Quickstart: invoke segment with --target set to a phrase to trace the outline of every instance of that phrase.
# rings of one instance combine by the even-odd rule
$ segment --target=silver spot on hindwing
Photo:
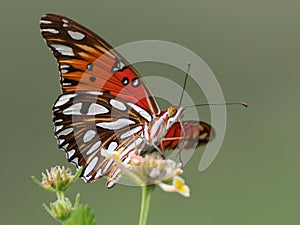
[[[69,101],[70,101],[70,99],[75,97],[77,95],[75,94],[63,94],[65,95],[61,95],[55,104],[54,107],[58,107],[63,105]]]
[[[70,72],[68,70],[64,69],[63,69],[59,71],[63,74]]]
[[[81,115],[81,112],[80,111],[82,107],[82,103],[77,103],[75,104],[74,104],[67,108],[63,110],[63,114],[68,115]]]
[[[79,161],[78,157],[74,157],[76,158],[72,159],[71,163],[76,164],[74,165],[78,166],[78,159]]]
[[[71,127],[72,128],[68,128],[61,131],[56,135],[60,135],[58,136],[62,135],[68,135],[73,132],[73,128]]]
[[[133,128],[128,131],[124,133],[120,136],[120,139],[125,139],[129,137],[131,137],[142,129],[142,126],[138,126],[134,128]]]
[[[93,103],[89,106],[89,109],[87,115],[91,115],[104,114],[109,112],[109,110],[103,106],[99,104]]]
[[[62,64],[59,66],[60,68],[61,69],[69,68],[71,66],[66,64]]]
[[[64,126],[62,125],[57,125],[59,126],[55,126],[55,132],[57,132],[61,130]]]
[[[93,170],[94,170],[95,166],[96,166],[99,159],[100,158],[96,156],[88,163],[83,175],[85,177],[88,179],[90,179],[86,176]]]
[[[96,131],[92,130],[88,130],[84,135],[83,140],[84,143],[86,143],[92,140],[96,135]]]
[[[61,146],[62,149],[67,150],[67,149],[69,145],[69,143],[64,144],[66,145]]]
[[[120,119],[110,122],[105,122],[97,123],[96,126],[98,126],[104,129],[115,130],[127,127],[130,125],[135,124],[135,122],[129,119],[121,118]]]
[[[74,149],[71,150],[66,152],[67,156],[68,160],[69,159],[75,154],[76,150]]]
[[[101,141],[97,141],[97,142],[93,144],[87,152],[86,154],[88,155],[92,153],[97,150],[99,150],[97,149],[101,146],[102,142]]]
[[[115,141],[114,141],[110,142],[110,143],[107,150],[110,154],[111,153],[118,147],[118,143]]]
[[[85,92],[88,94],[95,95],[96,96],[103,95],[103,92],[91,91]]]
[[[57,139],[59,147],[65,140],[66,139],[64,139]]]
[[[117,100],[113,99],[110,100],[110,105],[115,108],[121,111],[125,111],[127,108],[125,104]]]
[[[103,173],[106,173],[107,171],[110,167],[114,161],[113,159],[110,159],[107,163],[104,169],[103,168]]]
[[[99,169],[96,174],[95,176],[95,180],[96,179],[100,177],[103,176],[102,169],[103,168],[99,168]]]

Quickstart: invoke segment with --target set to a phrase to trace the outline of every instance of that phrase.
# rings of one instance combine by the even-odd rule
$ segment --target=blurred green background
[[[293,225],[300,224],[299,212],[300,204],[300,181],[299,177],[300,165],[299,138],[300,130],[299,113],[300,17],[300,1],[288,0],[228,0],[146,1],[73,1],[69,0],[35,1],[2,0],[0,4],[1,42],[1,87],[0,91],[1,107],[1,161],[0,223],[7,225],[57,224],[42,207],[42,202],[54,201],[54,196],[42,190],[30,180],[31,174],[39,177],[42,171],[55,165],[68,165],[63,152],[58,150],[53,132],[51,107],[59,93],[59,77],[55,60],[42,39],[39,30],[39,19],[44,13],[53,12],[70,17],[93,30],[107,40],[114,46],[138,40],[156,39],[174,42],[189,48],[201,57],[214,72],[222,87],[226,100],[242,100],[250,103],[250,108],[246,110],[238,107],[228,107],[227,131],[221,152],[210,168],[203,173],[197,171],[202,152],[198,151],[186,166],[184,176],[192,191],[190,199],[186,199],[176,194],[168,194],[156,189],[153,197],[149,217],[149,224],[230,225]],[[81,192],[82,202],[90,204],[96,213],[97,224],[137,224],[140,199],[140,189],[123,186],[118,186],[111,190],[106,190],[104,179],[93,184],[86,184],[80,179],[68,194],[72,199],[77,192]],[[141,74],[158,74],[171,77],[170,70],[156,67],[137,65]],[[202,108],[198,110],[201,118],[209,120],[209,110]],[[199,94],[199,90],[188,88],[187,90],[195,99]],[[180,83],[182,78],[173,78]]]

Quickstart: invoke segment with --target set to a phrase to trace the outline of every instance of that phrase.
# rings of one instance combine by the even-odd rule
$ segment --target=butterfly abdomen
[[[165,149],[173,150],[177,148],[180,141],[184,142],[182,148],[187,149],[200,146],[206,144],[210,141],[214,139],[215,133],[212,127],[208,124],[204,122],[200,121],[184,121],[181,126],[180,122],[175,123],[168,132],[165,137],[165,140],[160,147],[162,149],[167,150]],[[183,133],[182,129],[183,127],[184,131]]]

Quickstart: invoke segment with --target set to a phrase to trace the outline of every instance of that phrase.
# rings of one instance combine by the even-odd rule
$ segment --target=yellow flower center
[[[186,192],[186,186],[184,184],[183,180],[179,179],[176,179],[175,184],[176,189],[180,192],[184,192],[182,193]]]

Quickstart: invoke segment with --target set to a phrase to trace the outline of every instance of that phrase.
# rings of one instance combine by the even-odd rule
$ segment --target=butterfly
[[[110,152],[116,151],[120,152],[120,159],[125,163],[130,163],[130,153],[138,149],[140,154],[154,149],[162,153],[167,150],[172,150],[180,146],[184,149],[205,144],[214,137],[214,131],[210,125],[201,121],[180,121],[186,108],[171,106],[162,112],[150,90],[142,80],[135,68],[131,65],[103,39],[83,26],[66,17],[53,14],[45,14],[40,21],[40,29],[43,37],[57,60],[60,74],[60,84],[62,93],[53,105],[53,119],[58,146],[65,151],[68,161],[83,169],[81,176],[86,182],[93,182],[104,176],[107,176],[106,187],[112,188],[120,178],[121,172],[112,159],[108,159],[100,154],[102,150]]]

